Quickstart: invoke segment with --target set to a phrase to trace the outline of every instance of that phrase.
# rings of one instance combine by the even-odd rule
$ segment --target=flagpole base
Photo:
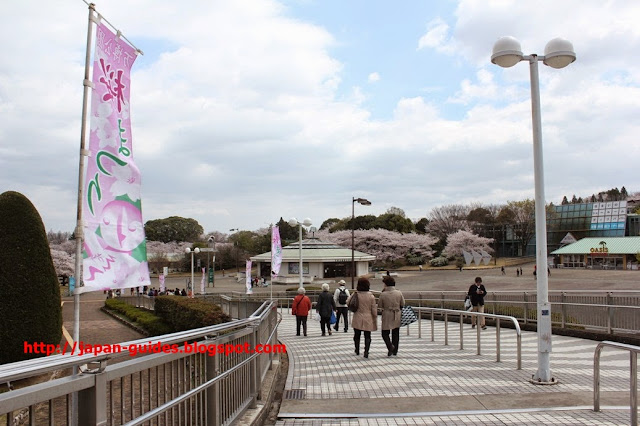
[[[551,377],[550,381],[543,381],[543,380],[539,378],[535,378],[535,375],[532,375],[531,379],[529,379],[529,383],[536,385],[555,385],[559,383],[559,381],[553,377]]]

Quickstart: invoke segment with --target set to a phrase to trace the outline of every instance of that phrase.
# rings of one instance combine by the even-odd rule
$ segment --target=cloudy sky
[[[176,216],[196,218],[207,231],[256,230],[285,217],[310,218],[318,227],[326,218],[351,215],[351,196],[369,198],[372,207],[356,206],[356,214],[383,214],[390,206],[402,207],[410,218],[426,217],[433,207],[454,203],[497,204],[534,197],[529,70],[526,62],[505,70],[489,62],[493,45],[500,36],[511,35],[520,40],[525,54],[543,54],[546,42],[558,36],[573,42],[578,61],[560,71],[540,65],[546,200],[559,204],[563,195],[584,195],[625,185],[629,192],[640,191],[640,24],[640,1],[511,1],[241,0],[235,1],[97,0],[96,9],[144,53],[133,66],[131,108],[134,156],[143,176],[143,220]],[[26,1],[0,3],[0,37],[4,40],[0,71],[0,192],[13,189],[28,196],[40,212],[48,230],[72,231],[75,225],[83,74],[88,10],[82,0]]]

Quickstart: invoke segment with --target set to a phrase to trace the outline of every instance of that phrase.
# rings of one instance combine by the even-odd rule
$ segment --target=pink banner
[[[252,284],[251,279],[252,281],[251,273],[251,269],[252,261],[247,259],[246,264],[246,294],[251,294],[253,293],[252,288]]]
[[[164,292],[165,290],[165,277],[163,274],[159,274],[158,278],[159,280],[159,284],[160,292]]]
[[[271,249],[271,257],[272,255],[271,268],[272,278],[276,278],[279,273],[281,267],[282,259],[282,253],[281,240],[278,226],[273,226],[272,230]]]
[[[141,211],[140,182],[140,173],[133,160],[130,112],[130,70],[137,56],[135,50],[123,40],[117,37],[100,22],[96,30],[96,44],[94,53],[91,110],[91,128],[84,187],[83,216],[85,231],[83,269],[84,291],[134,287],[150,285],[150,281],[146,253],[146,243]]]

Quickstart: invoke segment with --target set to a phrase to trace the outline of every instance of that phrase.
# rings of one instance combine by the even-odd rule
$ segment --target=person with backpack
[[[334,331],[338,331],[339,327],[340,319],[342,316],[344,319],[344,332],[346,333],[348,330],[348,312],[347,301],[350,294],[344,285],[346,284],[344,280],[340,280],[338,283],[340,287],[336,289],[334,293],[334,300],[336,307],[336,323],[334,327]]]
[[[305,295],[305,289],[301,287],[302,288],[298,288],[298,293],[295,297],[293,301],[292,308],[292,314],[296,316],[296,336],[300,336],[300,329],[302,324],[304,336],[307,336],[307,322],[308,314],[312,307],[309,297]]]

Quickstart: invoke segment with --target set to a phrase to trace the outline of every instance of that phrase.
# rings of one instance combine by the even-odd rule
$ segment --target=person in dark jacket
[[[316,312],[318,312],[320,316],[320,321],[322,336],[325,336],[325,326],[330,336],[332,333],[330,323],[332,313],[336,310],[335,301],[334,303],[333,295],[329,293],[329,285],[325,282],[322,286],[322,291],[319,296],[316,305]]]
[[[484,313],[484,298],[487,293],[486,289],[482,283],[481,277],[475,277],[475,283],[471,285],[468,291],[468,294],[471,300],[472,307],[473,307],[472,311],[477,312]],[[480,325],[483,330],[486,329],[485,320],[484,316],[480,316]],[[475,328],[476,324],[476,316],[472,316],[472,328]]]

